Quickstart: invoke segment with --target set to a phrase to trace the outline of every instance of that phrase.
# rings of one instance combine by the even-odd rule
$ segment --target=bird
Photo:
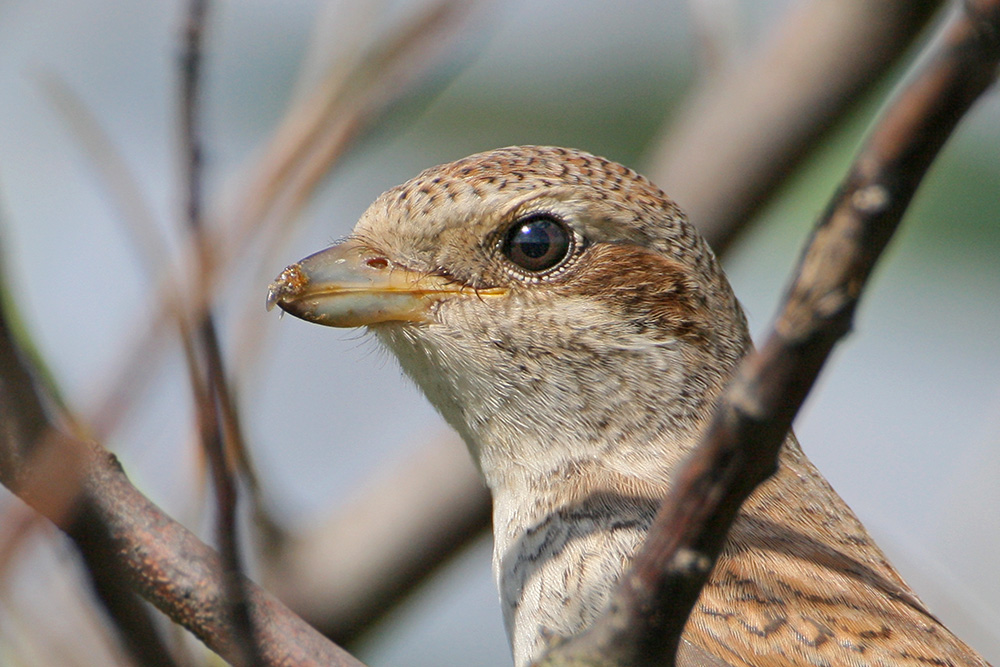
[[[745,315],[715,255],[678,206],[650,181],[626,166],[579,150],[541,146],[514,146],[481,153],[427,170],[376,198],[346,239],[287,267],[268,288],[267,304],[311,322],[334,327],[368,327],[467,445],[492,496],[494,537],[493,568],[515,666],[527,667],[556,643],[587,628],[602,611],[645,536],[680,464],[696,445],[718,395],[752,345]],[[739,667],[984,665],[988,664],[934,617],[892,566],[856,516],[805,455],[791,432],[783,444],[775,474],[755,490],[739,511],[718,560],[684,628],[676,664],[688,667]]]

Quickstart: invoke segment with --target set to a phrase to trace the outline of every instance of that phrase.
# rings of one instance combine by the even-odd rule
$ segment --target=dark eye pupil
[[[519,222],[509,231],[504,244],[504,252],[513,263],[526,270],[533,272],[539,272],[554,267],[566,257],[570,248],[570,234],[562,223],[550,217],[540,216]]]

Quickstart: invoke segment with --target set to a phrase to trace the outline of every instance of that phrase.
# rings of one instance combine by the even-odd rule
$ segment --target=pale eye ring
[[[534,214],[517,221],[506,234],[501,247],[503,255],[522,270],[532,273],[543,273],[556,267],[570,256],[574,245],[572,233],[562,221],[549,214]]]

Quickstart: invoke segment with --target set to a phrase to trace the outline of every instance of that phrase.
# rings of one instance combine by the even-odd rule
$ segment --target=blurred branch
[[[691,23],[691,31],[693,38],[697,74],[703,77],[712,77],[731,63],[736,51],[739,20],[739,8],[737,0],[688,0],[687,4]]]
[[[373,625],[451,556],[484,532],[490,521],[491,508],[489,495],[465,450],[464,444],[453,434],[423,447],[365,484],[362,495],[336,512],[328,521],[301,536],[289,538],[269,565],[266,583],[289,606],[337,643],[348,644]]]
[[[729,527],[743,500],[776,469],[778,453],[793,419],[836,342],[848,333],[862,289],[934,158],[963,115],[995,79],[1000,58],[1000,0],[967,0],[934,47],[931,57],[883,114],[813,233],[779,313],[761,350],[749,354],[724,392],[700,444],[679,473],[645,543],[617,589],[605,614],[584,632],[552,650],[540,665],[672,665],[687,618],[725,541]]]
[[[97,118],[82,99],[63,78],[53,73],[46,73],[39,78],[42,89],[99,179],[130,241],[140,260],[139,265],[147,271],[152,283],[169,270],[170,259],[167,240],[159,233],[155,215],[132,171]],[[142,343],[119,356],[120,369],[112,375],[117,381],[110,383],[110,390],[95,401],[96,406],[84,418],[89,434],[100,441],[106,439],[132,407],[156,369],[164,346],[162,336],[141,335]],[[170,312],[162,314],[178,320],[182,313],[176,291],[165,290],[163,298]],[[163,331],[166,321],[144,322],[147,331]]]
[[[459,37],[465,36],[471,15],[482,9],[483,2],[470,3],[459,0],[435,0],[398,28],[379,39],[349,69],[333,64],[311,95],[304,95],[287,111],[247,181],[237,209],[229,220],[238,238],[267,224],[271,235],[285,231],[285,225],[292,220],[353,141],[388,112],[393,104],[429,74],[432,63],[439,63],[445,55],[453,52]]]
[[[942,4],[940,0],[840,0],[836,2],[818,0],[795,7],[774,36],[746,63],[704,80],[654,151],[646,174],[680,204],[717,253],[723,254],[736,235],[819,139],[900,57]]]
[[[77,142],[90,167],[98,174],[102,186],[108,192],[111,205],[117,210],[118,221],[122,223],[128,238],[139,255],[143,267],[151,271],[151,279],[167,268],[169,260],[167,239],[159,232],[155,215],[132,171],[99,120],[84,101],[62,77],[53,72],[45,72],[38,79],[43,92],[63,122],[72,139]]]

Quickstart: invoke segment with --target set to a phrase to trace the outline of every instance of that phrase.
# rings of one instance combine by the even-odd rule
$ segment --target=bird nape
[[[267,302],[301,318],[331,327],[369,327],[466,442],[493,496],[494,562],[506,626],[518,667],[537,659],[554,640],[578,633],[595,620],[646,534],[678,464],[695,443],[715,398],[751,344],[744,315],[715,256],[678,207],[647,179],[622,165],[577,150],[523,146],[494,150],[430,169],[380,196],[364,214],[348,239],[288,267],[270,287]],[[855,516],[803,454],[789,434],[775,475],[755,491],[740,510],[723,552],[688,621],[678,657],[678,665],[765,667],[819,665],[987,665],[933,617],[892,567]]]

